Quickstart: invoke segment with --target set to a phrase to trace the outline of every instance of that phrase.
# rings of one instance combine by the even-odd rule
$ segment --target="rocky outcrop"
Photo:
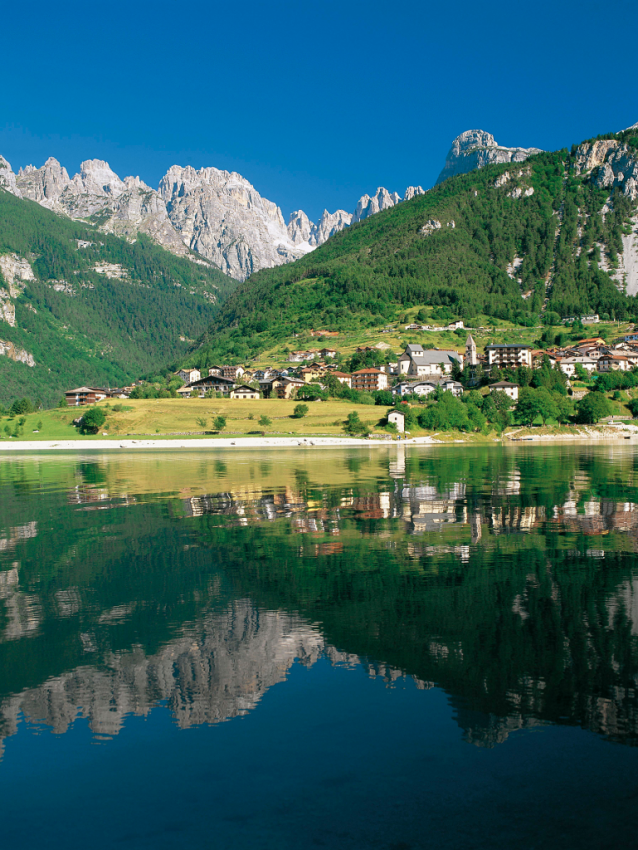
[[[461,134],[453,141],[452,146],[447,155],[445,165],[437,180],[437,185],[450,177],[493,164],[512,162],[522,162],[532,155],[543,152],[537,148],[510,148],[497,145],[493,135],[481,130],[470,130]]]
[[[401,201],[401,197],[396,193],[390,193],[384,187],[379,187],[376,192],[372,197],[365,194],[360,198],[352,218],[352,223],[356,223],[378,212],[391,207]]]
[[[306,214],[301,210],[291,213],[287,228],[288,236],[294,245],[309,243],[314,226]]]
[[[309,243],[312,247],[316,247],[324,243],[329,238],[336,233],[346,228],[351,224],[353,215],[342,210],[338,210],[332,214],[325,210],[316,225],[314,225],[310,236]]]
[[[30,262],[14,253],[0,255],[0,273],[7,286],[10,297],[15,298],[23,291],[25,282],[36,280]]]
[[[416,196],[425,194],[425,190],[420,186],[411,186],[406,189],[403,200],[405,201],[410,200]]]
[[[29,262],[16,254],[0,254],[0,321],[6,321],[11,327],[16,325],[15,307],[11,299],[17,298],[23,290],[26,282],[36,279]]]
[[[580,145],[576,153],[576,167],[577,173],[589,173],[597,169],[596,173],[592,175],[593,182],[600,188],[611,189],[615,187],[621,188],[624,194],[633,201],[638,200],[638,159],[634,151],[617,140],[613,139],[593,142]]]
[[[21,193],[17,186],[16,177],[9,163],[4,157],[0,155],[0,188],[18,197],[21,197]]]
[[[0,340],[0,356],[5,356],[14,361],[23,363],[30,367],[34,367],[36,364],[32,354],[8,341]]]

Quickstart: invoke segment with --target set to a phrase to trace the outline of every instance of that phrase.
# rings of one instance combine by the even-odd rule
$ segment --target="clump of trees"
[[[80,420],[79,427],[80,433],[87,435],[88,434],[97,434],[100,429],[104,424],[106,420],[106,416],[104,410],[99,407],[94,407],[86,411]]]

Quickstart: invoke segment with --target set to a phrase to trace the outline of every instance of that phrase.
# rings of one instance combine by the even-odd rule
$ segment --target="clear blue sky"
[[[556,149],[604,131],[621,129],[638,121],[638,85],[636,81],[636,39],[638,11],[637,0],[582,0],[578,4],[501,2],[434,3],[415,0],[323,0],[313,3],[288,0],[217,2],[213,0],[111,0],[107,3],[36,2],[4,4],[0,58],[0,151],[16,168],[54,156],[73,174],[83,159],[104,158],[121,177],[133,173],[154,187],[170,165],[214,166],[240,172],[287,214],[300,207],[315,219],[325,208],[353,210],[359,196],[380,186],[402,193],[408,184],[434,185],[452,139],[465,129],[479,128],[492,132],[500,144]]]

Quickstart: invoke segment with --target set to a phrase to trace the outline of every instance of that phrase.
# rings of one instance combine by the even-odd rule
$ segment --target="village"
[[[578,398],[586,394],[585,383],[595,375],[618,371],[627,372],[638,366],[638,330],[632,330],[610,343],[602,336],[584,338],[563,347],[536,348],[528,343],[489,343],[480,354],[469,330],[463,349],[424,348],[421,344],[408,343],[401,354],[384,362],[382,355],[392,355],[385,344],[357,347],[355,353],[362,360],[373,360],[380,365],[360,368],[350,372],[342,371],[340,364],[344,359],[337,347],[310,348],[290,351],[284,368],[253,368],[241,365],[224,365],[202,368],[182,368],[173,375],[171,396],[185,398],[224,398],[236,401],[266,399],[289,399],[314,400],[339,384],[351,391],[370,394],[383,392],[386,401],[437,399],[443,391],[459,398],[465,392],[484,387],[483,392],[502,392],[516,404],[521,387],[515,381],[502,379],[503,370],[509,375],[521,367],[535,371],[547,366],[562,371],[571,394]],[[87,406],[108,399],[145,398],[143,380],[122,388],[77,387],[64,393],[67,406]],[[464,323],[458,321],[453,327],[458,333]],[[413,330],[420,326],[408,325],[405,330]],[[402,422],[398,416],[397,427],[402,431]]]

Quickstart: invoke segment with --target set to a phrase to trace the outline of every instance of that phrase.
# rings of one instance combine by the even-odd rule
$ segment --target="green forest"
[[[0,403],[26,395],[47,405],[57,401],[64,390],[82,384],[119,386],[184,356],[192,342],[208,327],[236,282],[213,267],[172,255],[141,234],[134,243],[57,215],[36,204],[0,190],[0,254],[15,254],[29,261],[37,280],[27,282],[21,295],[15,299],[16,327],[2,322],[0,338],[34,355],[35,368],[0,356]],[[127,273],[124,279],[112,279],[94,270],[97,263],[119,264]],[[0,289],[9,287],[0,274]],[[66,291],[55,291],[55,285],[66,285]],[[78,248],[78,241],[92,243]]]
[[[598,189],[587,175],[576,175],[576,148],[540,154],[520,164],[494,165],[446,180],[423,195],[379,213],[337,234],[315,251],[292,264],[257,272],[235,291],[187,361],[202,366],[219,361],[243,361],[292,334],[314,328],[339,331],[378,326],[397,320],[403,310],[416,305],[438,306],[469,325],[479,316],[513,320],[522,325],[538,325],[548,313],[566,316],[597,313],[608,318],[626,319],[638,316],[637,299],[624,295],[602,265],[614,269],[630,219],[637,206],[615,189],[608,213],[600,215],[610,191]],[[523,260],[516,272],[521,284],[506,272],[516,257]],[[619,133],[616,137],[633,147],[635,140]]]

